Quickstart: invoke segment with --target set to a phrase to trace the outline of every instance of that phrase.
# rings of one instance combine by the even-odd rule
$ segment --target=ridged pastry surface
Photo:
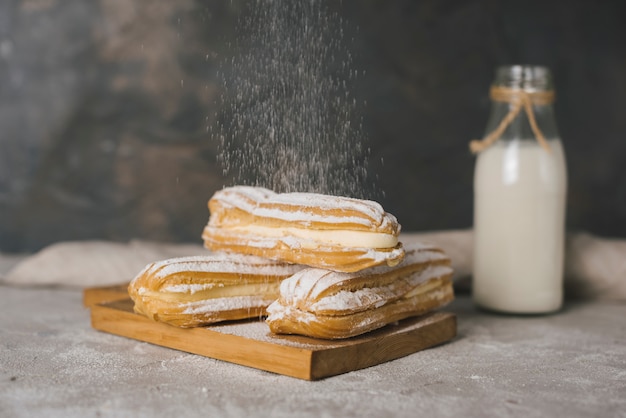
[[[266,308],[278,295],[280,281],[300,270],[302,266],[289,264],[241,254],[213,253],[204,256],[184,257],[158,261],[147,266],[130,282],[128,292],[135,303],[134,310],[155,320],[183,327],[199,326],[221,321],[257,317],[264,314]]]
[[[265,188],[246,186],[237,186],[223,189],[215,193],[209,203],[212,216],[208,225],[214,226],[235,225],[245,222],[245,216],[229,216],[237,211],[245,212],[248,217],[264,220],[266,225],[276,224],[282,226],[285,222],[305,228],[353,230],[398,234],[400,228],[396,218],[385,211],[379,203],[373,201],[311,193],[275,193]],[[221,208],[226,208],[231,210],[222,212]]]
[[[361,334],[407,317],[420,315],[444,305],[454,298],[451,280],[452,272],[449,259],[439,248],[423,245],[409,247],[403,261],[396,267],[379,266],[356,273],[344,273],[312,268],[300,271],[281,283],[279,299],[269,307],[267,322],[273,332],[299,334],[321,338],[345,338]]]
[[[245,253],[295,263],[338,271],[356,271],[382,264],[395,265],[404,257],[404,250],[397,239],[401,228],[394,216],[388,213],[377,203],[372,201],[310,193],[290,193],[278,194],[263,188],[243,186],[236,186],[216,192],[209,202],[210,219],[202,234],[206,248],[214,250]]]

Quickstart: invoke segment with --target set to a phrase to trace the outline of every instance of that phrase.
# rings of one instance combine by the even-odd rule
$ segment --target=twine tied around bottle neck
[[[502,134],[523,108],[527,115],[532,130],[537,140],[546,152],[550,153],[550,148],[543,134],[537,125],[533,109],[533,105],[548,105],[553,103],[555,99],[555,95],[553,90],[528,92],[518,88],[513,88],[498,86],[492,86],[490,90],[490,97],[492,101],[505,103],[509,103],[512,105],[508,114],[504,117],[495,130],[490,133],[483,140],[472,140],[469,145],[470,149],[474,154],[482,151],[487,148],[500,138]]]

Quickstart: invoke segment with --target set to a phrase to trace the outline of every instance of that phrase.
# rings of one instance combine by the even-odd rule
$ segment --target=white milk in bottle
[[[479,153],[476,162],[474,181],[474,235],[473,298],[477,305],[486,309],[500,312],[536,314],[556,311],[562,306],[566,191],[567,184],[565,159],[552,111],[554,96],[549,70],[542,67],[510,66],[498,68],[496,80],[491,89],[492,111],[486,138],[472,143],[473,150]]]

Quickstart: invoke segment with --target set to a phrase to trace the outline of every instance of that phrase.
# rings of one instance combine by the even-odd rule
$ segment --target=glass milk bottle
[[[493,311],[523,314],[549,313],[561,308],[563,296],[563,280],[565,209],[567,180],[565,159],[553,112],[554,93],[551,74],[547,68],[534,66],[505,66],[497,69],[496,78],[490,90],[492,109],[484,139],[470,143],[471,150],[478,154],[474,174],[474,232],[473,299],[478,306]]]

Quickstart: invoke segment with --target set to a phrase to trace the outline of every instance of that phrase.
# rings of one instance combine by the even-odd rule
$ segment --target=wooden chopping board
[[[456,315],[445,312],[436,312],[414,318],[410,318],[363,335],[343,340],[325,340],[299,336],[273,335],[262,320],[235,321],[198,328],[180,328],[157,322],[133,312],[133,303],[128,296],[125,286],[86,289],[84,293],[84,304],[91,309],[91,324],[94,329],[170,348],[306,380],[315,380],[372,366],[408,355],[449,341],[456,336]]]

